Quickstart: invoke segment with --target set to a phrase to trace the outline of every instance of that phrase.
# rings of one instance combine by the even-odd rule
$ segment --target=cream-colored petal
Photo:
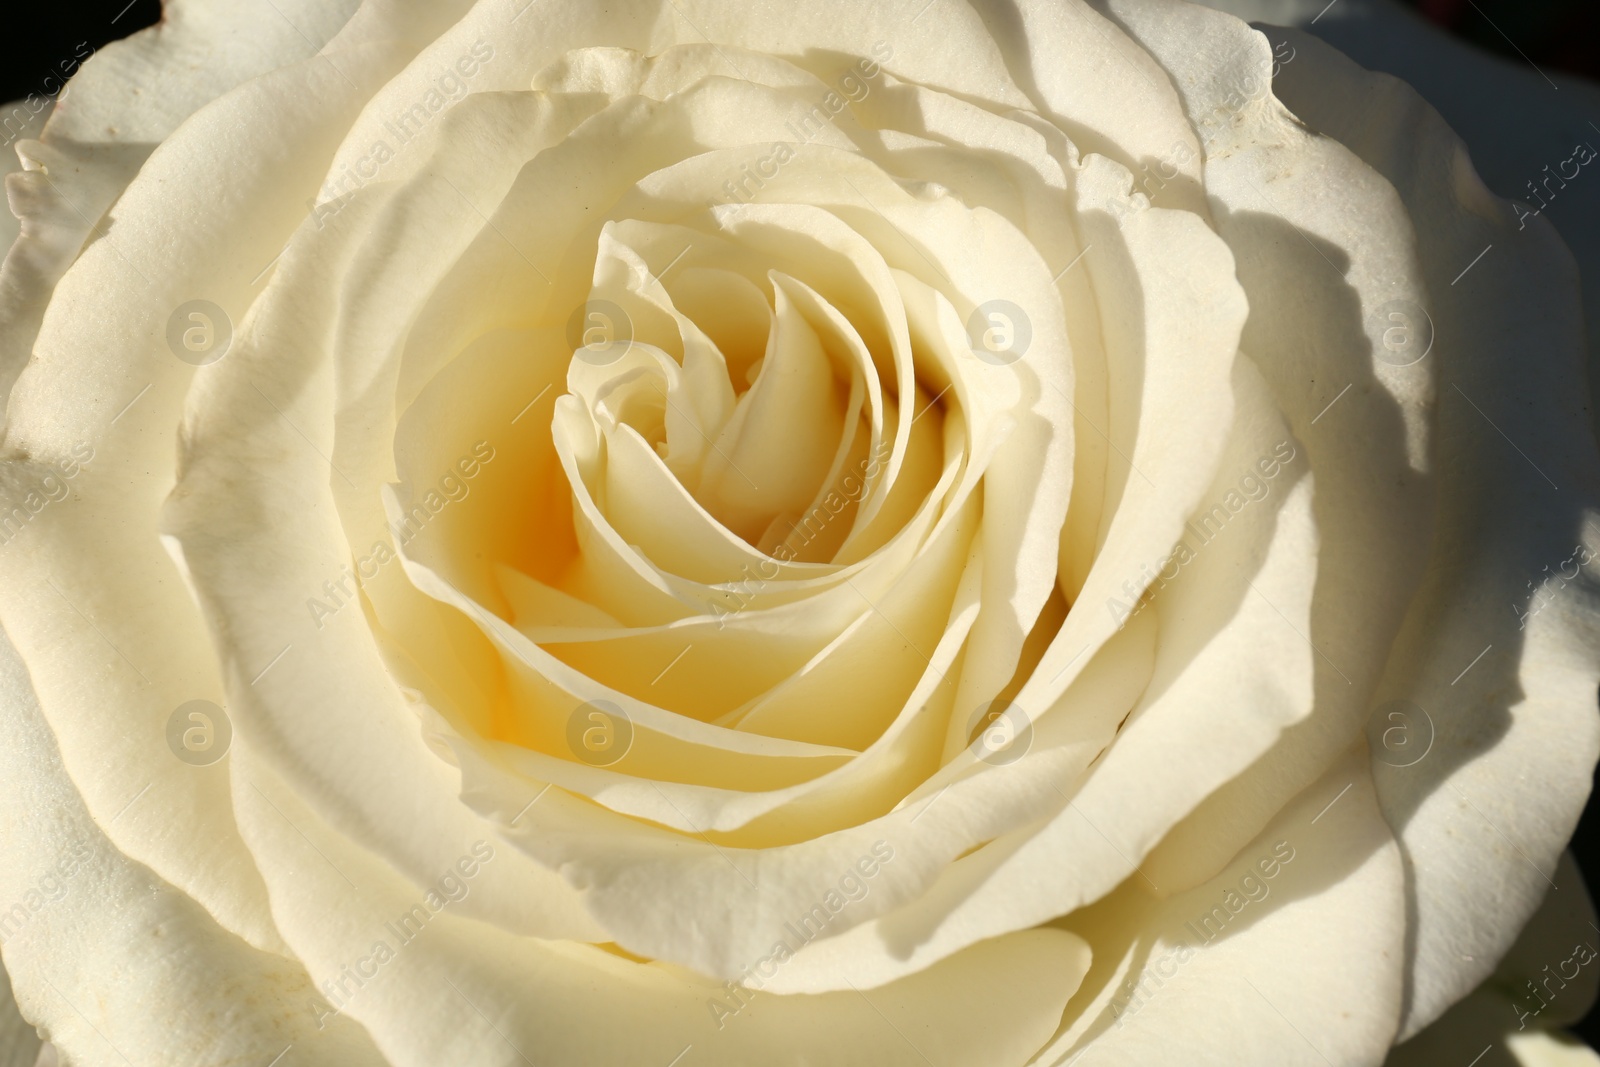
[[[823,482],[844,429],[845,396],[839,395],[831,364],[814,329],[800,315],[783,286],[777,284],[773,323],[759,373],[750,389],[741,396],[730,419],[719,434],[697,490],[700,500],[725,524],[752,542],[782,513],[801,514]]]
[[[979,570],[970,554],[948,626],[926,660],[907,658],[915,686],[904,699],[882,681],[884,655],[869,647],[864,658],[875,670],[864,670],[860,654],[819,678],[808,701],[801,686],[780,687],[780,699],[800,689],[790,713],[798,719],[803,708],[813,709],[843,686],[839,678],[854,679],[862,705],[844,705],[864,718],[887,708],[899,709],[894,722],[869,744],[853,738],[865,750],[859,758],[842,759],[851,753],[817,744],[768,745],[764,760],[720,758],[740,754],[733,742],[760,738],[744,732],[701,738],[681,729],[669,733],[655,727],[691,724],[607,694],[630,716],[631,748],[612,764],[617,776],[559,759],[500,746],[503,763],[535,781],[550,782],[594,798],[609,808],[696,833],[717,832],[722,843],[745,846],[793,841],[838,829],[890,808],[932,769],[954,693],[945,678],[957,661],[976,614]],[[457,743],[465,794],[474,794],[473,804],[490,809],[504,807],[511,797],[526,794],[533,783],[508,777]],[[572,696],[551,726],[560,729],[579,702]],[[799,769],[803,780],[786,787],[779,775],[794,775]],[[683,740],[701,741],[700,750],[684,748]],[[810,768],[798,767],[793,757],[808,757]],[[890,683],[906,686],[905,680],[891,675]],[[770,757],[790,755],[788,764]],[[809,726],[809,732],[819,733],[825,726]]]
[[[1259,828],[1309,776],[1319,773],[1360,732],[1408,601],[1424,571],[1434,507],[1431,430],[1439,370],[1437,359],[1400,359],[1391,349],[1394,308],[1412,308],[1440,283],[1426,269],[1405,204],[1385,179],[1339,142],[1311,134],[1266,91],[1274,58],[1267,40],[1236,19],[1197,6],[1162,2],[1115,8],[1136,35],[1170,70],[1205,144],[1207,182],[1219,231],[1233,249],[1252,309],[1240,343],[1260,367],[1316,477],[1317,587],[1306,638],[1316,648],[1316,714],[1281,739],[1256,765],[1210,798],[1167,855],[1183,855],[1196,877],[1220,863]],[[1228,59],[1218,66],[1198,61],[1195,42]]]
[[[1512,210],[1549,220],[1579,263],[1586,322],[1600,322],[1600,202],[1577,193],[1580,188],[1560,175],[1588,171],[1577,145],[1600,146],[1589,123],[1600,113],[1600,86],[1591,78],[1497,54],[1442,27],[1399,0],[1345,0],[1318,20],[1326,5],[1313,0],[1203,0],[1247,20],[1304,28],[1369,70],[1394,75],[1412,87],[1439,112],[1470,150],[1473,166],[1493,193],[1522,204]],[[1589,395],[1600,398],[1600,331],[1588,331]],[[1280,62],[1293,63],[1300,53],[1274,35]]]
[[[1069,1026],[1038,1061],[1040,1067],[1079,1055],[1087,1062],[1159,1066],[1261,1063],[1314,1066],[1380,1063],[1397,1025],[1405,955],[1406,913],[1401,857],[1375,801],[1363,746],[1359,745],[1287,806],[1210,881],[1159,902],[1134,878],[1100,904],[1072,915],[1059,925],[1083,934],[1095,952],[1095,963],[1068,1012]]]
[[[65,106],[50,124],[49,137],[91,145],[101,142],[154,145],[162,142],[193,113],[248,80],[307,59],[335,39],[362,5],[358,0],[280,0],[264,9],[245,0],[170,0],[164,4],[159,23],[102,47],[84,61],[68,85]],[[395,12],[391,3],[367,3],[366,22]]]
[[[1112,635],[1058,700],[1035,712],[1024,686],[1014,700],[1033,721],[1034,747],[1050,743],[1056,731],[1082,755],[1056,792],[1057,811],[1043,826],[1019,828],[955,865],[921,899],[848,935],[854,952],[885,943],[910,960],[933,960],[971,940],[1050,919],[1091,903],[1131,876],[1165,894],[1213,876],[1220,863],[1179,884],[1141,865],[1146,853],[1204,797],[1273,743],[1285,727],[1310,713],[1309,667],[1314,654],[1302,637],[1309,616],[1317,541],[1311,517],[1312,488],[1292,471],[1279,471],[1275,497],[1254,502],[1204,538],[1185,528],[1186,556],[1171,548],[1132,573],[1131,582],[1148,573],[1155,592],[1143,609],[1137,596],[1121,603],[1087,605],[1119,619]],[[1205,499],[1221,503],[1285,435],[1285,428],[1247,362],[1236,371],[1237,423]],[[1191,864],[1176,868],[1179,879],[1193,875]],[[1255,664],[1242,678],[1240,662]],[[918,791],[932,796],[936,781]]]
[[[0,147],[0,179],[21,169],[21,159],[16,150],[16,142],[21,139],[37,139],[54,106],[54,99],[33,94],[26,98],[4,104],[0,109],[6,140]],[[20,218],[9,209],[0,213],[0,259],[9,251],[20,232]]]
[[[33,463],[5,462],[7,490],[70,472],[71,499],[38,513],[0,557],[6,581],[0,616],[36,678],[40,699],[86,801],[123,851],[203,903],[226,926],[260,947],[276,946],[261,887],[231,828],[229,806],[215,798],[227,786],[225,763],[200,772],[174,759],[164,740],[167,719],[192,698],[226,705],[208,637],[178,570],[158,541],[157,514],[172,479],[179,408],[195,369],[166,347],[167,320],[199,293],[237,315],[251,297],[253,280],[304,214],[303,195],[315,188],[317,160],[326,160],[359,103],[360,93],[315,59],[255,79],[197,114],[155,154],[116,204],[113,235],[90,243],[55,289],[29,367],[10,398],[7,444],[33,456]],[[376,84],[404,59],[389,46],[368,44],[340,53],[346,75]],[[285,155],[293,142],[302,166],[283,170],[264,163]],[[110,822],[147,785],[151,790],[122,820]],[[257,134],[240,142],[224,132],[242,126]],[[106,714],[121,715],[122,730],[103,728]]]
[[[1450,383],[1437,411],[1440,535],[1432,551],[1459,567],[1432,571],[1397,641],[1382,695],[1420,706],[1433,748],[1414,766],[1392,754],[1374,766],[1380,800],[1409,857],[1417,912],[1406,1035],[1413,1034],[1481,980],[1537,905],[1585,802],[1600,741],[1594,694],[1600,677],[1600,606],[1586,559],[1600,550],[1591,522],[1600,492],[1600,467],[1582,397],[1582,325],[1571,259],[1543,219],[1519,229],[1515,210],[1483,189],[1454,134],[1412,90],[1392,79],[1368,74],[1317,42],[1297,35],[1300,69],[1284,77],[1284,95],[1316,127],[1338,135],[1394,183],[1417,222],[1441,380]]]
[[[349,831],[389,853],[402,869],[422,872],[444,862],[447,843],[482,823],[453,800],[453,772],[425,747],[398,674],[385,663],[366,616],[350,609],[320,620],[306,613],[304,598],[350,559],[338,522],[330,479],[340,477],[328,464],[333,398],[332,370],[321,367],[309,387],[294,393],[321,355],[315,337],[338,294],[312,282],[348,263],[358,247],[348,235],[362,232],[386,201],[376,196],[350,203],[320,231],[307,227],[279,264],[267,299],[235,340],[234,349],[197,388],[186,444],[184,487],[170,499],[163,522],[180,543],[203,608],[231,637],[219,654],[236,726]],[[581,937],[594,931],[560,882],[533,864],[510,862],[499,868],[472,904],[514,929]],[[239,569],[234,560],[257,551],[277,567]],[[253,459],[268,455],[276,462],[242,480]],[[292,559],[274,545],[296,544]],[[308,429],[321,437],[320,445],[301,435]]]
[[[1547,890],[1543,902],[1487,980],[1418,1033],[1396,1047],[1385,1062],[1385,1067],[1410,1067],[1480,1057],[1485,1067],[1588,1067],[1600,1060],[1592,1050],[1560,1028],[1581,1019],[1591,1009],[1600,977],[1596,956],[1600,943],[1594,929],[1595,914],[1580,873],[1570,853],[1564,853],[1552,876],[1558,888]]]
[[[174,1063],[268,1061],[291,1046],[305,1063],[387,1067],[362,1028],[346,1018],[319,1026],[317,994],[304,968],[292,958],[254,948],[223,928],[193,898],[121,853],[91,816],[63,766],[31,688],[28,672],[0,633],[0,725],[8,740],[0,760],[0,802],[9,814],[0,831],[0,901],[4,901],[4,959],[18,1007],[70,1064],[124,1063],[133,1067],[165,1067]]]
[[[55,286],[89,240],[103,236],[109,224],[104,215],[147,158],[152,145],[114,143],[88,146],[51,137],[48,141],[22,139],[0,151],[21,165],[9,168],[4,181],[10,215],[18,232],[0,265],[0,402],[4,401],[29,357]]]
[[[1154,579],[1141,568],[1170,552],[1216,471],[1234,402],[1228,379],[1246,310],[1228,248],[1195,216],[1129,201],[1127,172],[1107,159],[1089,156],[1078,181],[1086,238],[1101,243],[1105,255],[1085,259],[1103,303],[1108,365],[1109,443],[1127,459],[1127,467],[1109,479],[1100,533],[1103,545],[1076,600],[1091,610],[1073,612],[1018,698],[1030,706],[1046,706],[1119,624],[1116,614],[1096,607],[1138,593]]]
[[[24,211],[31,222],[12,262],[0,268],[0,409],[35,340],[51,290],[88,239],[104,234],[110,223],[103,217],[155,148],[195,111],[248,80],[303,61],[328,44],[357,8],[357,0],[291,0],[264,8],[233,0],[175,0],[164,5],[162,22],[95,51],[82,41],[69,61],[76,70],[61,95],[70,102],[57,113],[47,106],[26,123],[30,127],[50,117],[46,131],[21,130],[7,121],[8,159],[13,132],[43,143],[17,143],[14,150],[30,158],[33,175],[7,183],[14,210]],[[34,114],[36,106],[31,97],[20,113]]]
[[[535,1056],[540,1064],[669,1063],[675,1055],[710,1064],[922,1064],[933,1054],[943,1063],[992,1066],[1024,1063],[1049,1036],[1088,962],[1081,939],[1059,931],[1033,931],[980,945],[948,965],[885,987],[798,998],[746,992],[660,963],[641,963],[596,948],[507,935],[461,915],[443,894],[427,899],[430,886],[405,883],[377,857],[326,826],[263,767],[251,766],[252,791],[240,795],[241,819],[254,848],[275,858],[266,867],[277,919],[318,980],[344,984],[337,1004],[367,1027],[395,1065],[496,1064]],[[498,840],[460,841],[458,847],[474,876],[455,878],[470,901],[482,877],[514,851]],[[770,955],[781,929],[747,962],[760,973],[783,969]],[[835,881],[853,870],[854,855],[832,875]],[[363,888],[353,893],[341,873]]]

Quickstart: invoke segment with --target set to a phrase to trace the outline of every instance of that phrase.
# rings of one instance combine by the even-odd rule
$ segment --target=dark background
[[[1410,5],[1460,37],[1514,60],[1519,57],[1507,41],[1508,37],[1535,62],[1600,80],[1600,5],[1591,0],[1408,0]]]
[[[1485,49],[1516,59],[1518,55],[1505,38],[1509,37],[1534,63],[1600,79],[1600,4],[1592,0],[1403,0],[1438,24]],[[70,58],[81,41],[97,47],[159,20],[160,0],[33,0],[26,10],[7,11],[7,39],[0,46],[0,102],[21,98],[31,92],[43,93],[42,83],[61,60]]]
[[[15,4],[6,13],[6,31],[0,42],[0,104],[24,98],[30,94],[47,95],[57,82],[45,80],[60,73],[62,61],[72,61],[82,41],[95,48],[157,22],[160,16],[160,0],[81,0],[32,0],[27,5]]]
[[[1595,0],[1404,0],[1435,23],[1485,49],[1517,60],[1519,48],[1534,63],[1600,80],[1600,3]],[[49,0],[41,5],[37,0],[28,11],[9,11],[7,39],[0,47],[0,103],[48,92],[56,83],[46,81],[79,51],[84,42],[95,48],[156,22],[160,16],[160,0]],[[1592,794],[1571,846],[1592,892],[1600,894],[1600,799]],[[1593,1011],[1575,1028],[1592,1047],[1600,1048],[1600,1011]]]

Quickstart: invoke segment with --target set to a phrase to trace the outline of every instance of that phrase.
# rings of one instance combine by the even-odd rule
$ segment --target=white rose
[[[1553,231],[1485,191],[1449,129],[1417,96],[1314,43],[1286,50],[1230,16],[1171,0],[867,7],[543,0],[246,4],[172,3],[162,24],[92,58],[6,187],[22,228],[0,275],[0,381],[11,383],[0,486],[5,664],[0,920],[16,1006],[69,1064],[670,1064],[1377,1063],[1485,979],[1545,898],[1596,760],[1595,448],[1585,412],[1576,274]],[[1286,63],[1319,88],[1299,120],[1269,90]]]

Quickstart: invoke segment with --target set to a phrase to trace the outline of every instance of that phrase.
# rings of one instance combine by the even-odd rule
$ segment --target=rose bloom
[[[47,121],[23,105],[7,195],[18,225],[0,276],[0,383],[8,389],[0,486],[0,805],[5,1063],[96,1065],[920,1065],[1457,1063],[1498,1046],[1499,1062],[1595,1062],[1560,1033],[1593,999],[1600,935],[1566,846],[1599,751],[1596,487],[1577,270],[1549,221],[1487,191],[1451,128],[1403,82],[1367,72],[1319,41],[1174,0],[890,4],[541,0],[183,0],[158,25],[86,59]]]

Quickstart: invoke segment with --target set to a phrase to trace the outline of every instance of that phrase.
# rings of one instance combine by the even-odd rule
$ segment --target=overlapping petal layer
[[[0,345],[24,372],[9,405],[5,489],[72,482],[3,546],[0,615],[38,697],[17,772],[105,842],[114,884],[163,886],[180,918],[134,917],[117,945],[178,922],[206,967],[159,983],[165,1001],[219,970],[271,984],[347,1054],[393,1062],[912,1062],[1013,1063],[1093,1049],[1123,1062],[1374,1062],[1478,981],[1540,898],[1451,797],[1544,860],[1560,850],[1595,751],[1593,595],[1575,580],[1458,697],[1445,677],[1487,631],[1471,620],[1559,541],[1587,545],[1597,458],[1576,417],[1551,417],[1578,366],[1582,332],[1549,235],[1518,250],[1519,292],[1558,283],[1527,317],[1453,287],[1445,275],[1501,221],[1437,118],[1407,98],[1374,122],[1364,96],[1394,91],[1308,46],[1281,103],[1268,92],[1275,44],[1232,18],[1173,0],[931,5],[918,14],[785,4],[365,3],[350,11],[288,9],[249,60],[128,123],[160,147],[91,137],[131,70],[239,48],[244,16],[204,3],[85,70],[86,106],[23,154],[33,169],[10,183],[24,230],[0,278]],[[88,1063],[92,1031],[137,1063],[210,1055],[218,1036],[110,1001],[86,1032],[47,994],[57,965],[7,947],[22,1009]],[[1369,769],[1363,731],[1373,706],[1402,697],[1433,707],[1441,736],[1431,764]],[[192,768],[164,751],[172,709],[199,697],[223,706],[234,735],[228,762]],[[229,344],[217,362],[173,360],[169,319],[199,298],[225,320]],[[79,903],[51,923],[52,950],[74,960],[109,920]],[[1434,358],[1396,359],[1390,314],[1431,307]],[[74,223],[41,180],[76,159],[93,212]],[[1511,686],[1541,721],[1486,740],[1497,693]],[[1554,354],[1510,392],[1506,350],[1520,329]],[[1551,496],[1500,445],[1516,429],[1550,456]],[[1190,950],[1170,988],[1129,1007],[1161,960]],[[1559,774],[1545,825],[1524,786],[1536,766]],[[1514,901],[1516,922],[1489,930],[1481,917],[1498,896]],[[1570,740],[1559,760],[1536,751],[1552,730]],[[1206,914],[1226,936],[1183,930]]]

